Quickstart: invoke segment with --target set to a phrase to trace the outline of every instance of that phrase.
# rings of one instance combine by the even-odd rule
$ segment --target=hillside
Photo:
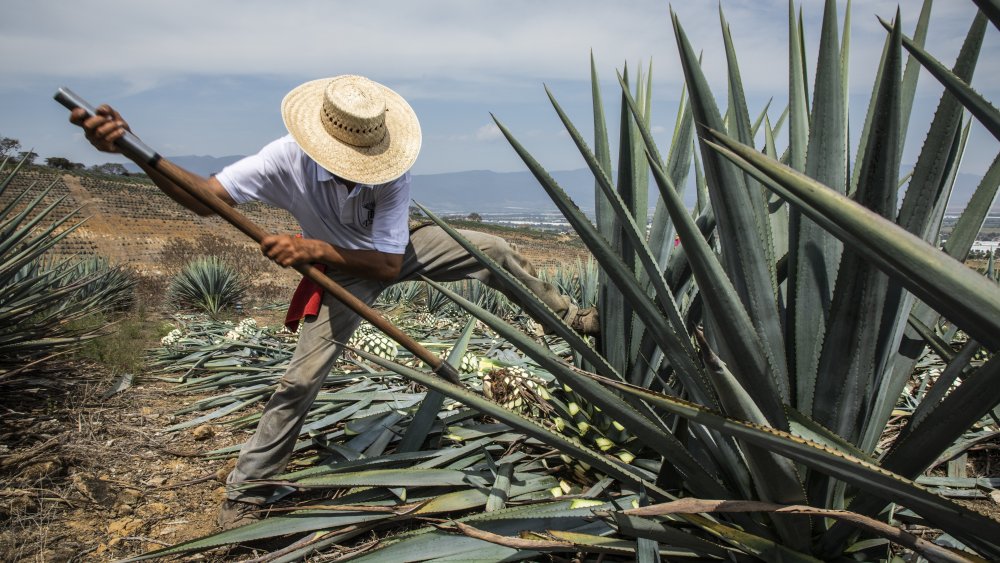
[[[218,217],[199,217],[176,204],[143,177],[123,177],[88,174],[70,174],[44,167],[32,167],[20,172],[13,183],[0,197],[1,207],[30,187],[28,198],[32,198],[44,188],[51,188],[43,202],[57,205],[43,225],[78,208],[80,218],[87,217],[86,221],[55,248],[53,254],[60,257],[98,255],[106,257],[114,263],[127,264],[144,275],[164,275],[164,251],[178,242],[186,243],[186,247],[204,242],[206,234],[221,245],[245,245],[248,253],[257,253],[255,245],[241,233]],[[541,268],[574,263],[587,255],[585,249],[575,237],[493,227],[475,223],[477,229],[504,236]],[[240,210],[252,221],[271,232],[296,233],[298,225],[288,212],[262,204],[241,205]],[[254,276],[257,283],[277,282],[292,284],[298,274],[265,265],[261,268],[271,268]]]
[[[522,211],[556,211],[555,206],[529,171],[507,172],[494,172],[486,169],[435,174],[413,174],[413,199],[436,211],[446,213],[504,213]],[[552,176],[582,210],[590,214],[594,208],[594,177],[587,168],[561,171],[551,171]],[[242,157],[176,156],[169,160],[196,173],[208,175],[216,172]],[[962,211],[982,180],[981,176],[960,172],[956,177],[952,196],[948,206],[951,212]],[[690,174],[683,195],[685,204],[691,208],[695,203],[694,175]],[[650,206],[654,205],[657,189],[650,179]],[[133,164],[125,164],[131,172],[139,172],[138,167]],[[992,208],[994,213],[1000,212],[1000,201],[996,201]],[[902,171],[912,170],[912,164],[902,165]]]

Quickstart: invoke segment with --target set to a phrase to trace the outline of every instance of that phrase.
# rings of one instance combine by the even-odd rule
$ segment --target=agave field
[[[944,246],[938,235],[974,120],[1000,140],[1000,112],[970,86],[985,36],[1000,27],[1000,3],[982,0],[957,59],[949,68],[924,47],[933,2],[923,1],[915,29],[902,30],[899,14],[884,14],[885,44],[860,138],[851,140],[847,100],[851,9],[827,0],[821,29],[806,30],[799,7],[788,2],[788,87],[773,93],[786,107],[748,108],[730,26],[720,11],[728,73],[726,92],[710,91],[694,47],[676,15],[671,17],[685,84],[668,147],[659,148],[652,134],[651,68],[619,73],[618,142],[610,141],[599,77],[592,63],[593,137],[586,140],[549,90],[548,98],[596,180],[596,222],[588,219],[497,115],[499,129],[587,246],[594,261],[549,277],[582,305],[596,304],[601,314],[601,336],[583,338],[428,208],[422,210],[505,282],[503,294],[473,282],[409,282],[388,288],[378,304],[384,315],[462,372],[462,385],[447,383],[371,327],[360,328],[307,416],[289,472],[276,478],[268,517],[252,524],[151,551],[130,561],[186,555],[281,538],[283,545],[254,561],[335,560],[366,561],[1000,561],[1000,522],[945,492],[969,484],[960,469],[971,446],[996,441],[1000,426],[1000,287],[992,260],[985,275],[963,264],[1000,186],[1000,156],[994,160]],[[176,316],[175,329],[151,352],[147,377],[173,382],[177,395],[196,392],[203,398],[185,406],[169,433],[210,423],[251,430],[294,350],[296,335],[247,320],[229,323],[204,316]],[[919,74],[924,71],[944,89],[930,124],[910,120]],[[924,140],[912,170],[901,166],[904,140],[919,126]],[[818,59],[806,61],[806,33],[818,32]],[[695,210],[684,208],[681,191],[690,183],[698,190]],[[240,444],[204,453],[209,460],[235,457]]]
[[[110,264],[99,257],[55,260],[45,254],[84,223],[74,210],[60,212],[61,199],[42,205],[53,186],[28,185],[25,189],[16,189],[13,182],[24,163],[13,163],[6,159],[0,165],[0,194],[8,202],[0,208],[0,385],[16,387],[23,373],[38,363],[62,354],[101,334],[102,330],[75,323],[95,313],[126,309],[130,306],[136,280],[128,269]],[[49,227],[40,228],[47,220]]]

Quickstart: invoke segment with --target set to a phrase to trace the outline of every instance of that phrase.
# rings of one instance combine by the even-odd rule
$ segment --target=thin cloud
[[[495,123],[490,123],[481,127],[475,132],[474,137],[477,141],[496,141],[502,139],[503,137],[502,133]]]

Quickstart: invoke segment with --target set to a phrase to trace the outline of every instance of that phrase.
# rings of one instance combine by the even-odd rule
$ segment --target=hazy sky
[[[140,137],[165,155],[248,155],[284,132],[278,109],[284,93],[303,81],[345,73],[364,74],[397,90],[416,108],[424,130],[424,146],[414,171],[428,173],[476,169],[521,170],[525,168],[491,123],[490,112],[496,114],[549,169],[558,170],[585,166],[546,98],[542,85],[547,84],[583,131],[591,131],[589,56],[593,52],[603,84],[609,119],[618,120],[615,69],[653,62],[654,123],[665,144],[673,124],[681,77],[669,13],[670,4],[661,0],[506,0],[337,1],[332,0],[94,1],[71,2],[8,0],[0,24],[0,132],[45,156],[63,156],[89,165],[114,159],[94,151],[67,122],[67,112],[50,98],[64,84],[94,103],[108,102],[120,109]],[[772,120],[780,114],[787,96],[787,0],[722,0],[722,5],[732,29],[753,114],[773,97]],[[874,16],[893,17],[897,1],[854,0],[852,17],[851,100],[853,128],[860,128],[885,34]],[[673,4],[695,48],[704,51],[704,66],[723,107],[725,71],[717,1],[690,0]],[[928,45],[933,54],[951,66],[975,12],[972,0],[937,0]],[[973,84],[995,103],[1000,103],[1000,32],[990,26]],[[924,72],[904,162],[911,162],[922,141],[942,88]],[[963,171],[981,174],[1000,149],[1000,144],[977,125]],[[823,1],[803,0],[811,60],[815,58]],[[905,32],[911,33],[922,1],[901,0]]]

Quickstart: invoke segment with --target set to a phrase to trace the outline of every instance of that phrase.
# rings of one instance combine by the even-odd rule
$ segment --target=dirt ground
[[[104,396],[116,381],[93,365],[75,363],[46,374],[37,381],[35,393],[5,393],[0,399],[0,561],[105,561],[118,559],[205,535],[215,529],[216,510],[223,497],[222,480],[233,462],[205,460],[196,454],[246,440],[221,426],[207,426],[166,434],[160,431],[176,421],[171,413],[198,396],[172,394],[170,383],[143,381],[111,397]]]

